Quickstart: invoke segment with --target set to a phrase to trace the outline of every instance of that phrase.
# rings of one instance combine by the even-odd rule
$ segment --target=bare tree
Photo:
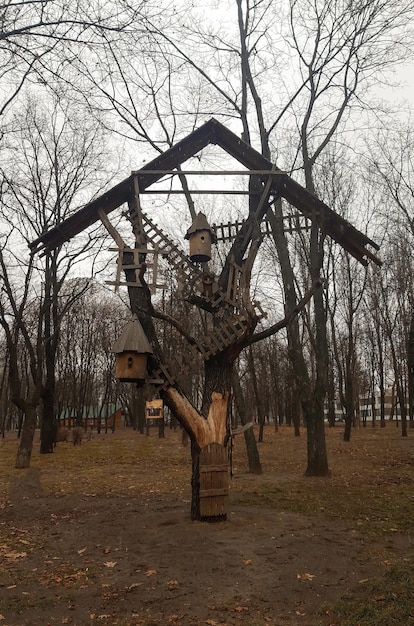
[[[87,412],[91,411],[91,417],[97,417],[97,428],[100,432],[100,417],[104,416],[108,404],[116,404],[121,400],[126,406],[130,399],[130,394],[122,395],[118,384],[114,377],[114,356],[112,350],[114,336],[120,333],[122,327],[130,317],[130,311],[127,305],[97,282],[84,280],[89,286],[67,312],[60,325],[59,340],[56,362],[56,398],[55,405],[61,419],[68,418],[79,426],[87,427]],[[78,280],[73,278],[66,285],[63,291],[79,291]],[[125,391],[132,392],[131,387]]]
[[[80,0],[70,4],[62,1],[40,0],[11,1],[3,4],[0,10],[0,53],[1,65],[0,80],[3,85],[7,85],[4,96],[0,102],[0,116],[7,112],[13,102],[18,98],[27,82],[53,86],[53,77],[58,77],[71,60],[67,52],[71,49],[76,54],[102,42],[103,37],[106,42],[117,39],[120,33],[135,30],[141,13],[142,3],[134,7],[115,0],[109,3],[98,1],[91,4]]]
[[[97,179],[97,174],[102,167],[101,137],[100,130],[84,126],[81,132],[79,121],[65,106],[63,99],[50,106],[49,116],[31,100],[23,113],[15,116],[16,134],[6,140],[3,149],[3,165],[2,222],[7,234],[3,242],[0,261],[2,266],[1,278],[8,301],[2,304],[1,323],[5,331],[10,358],[10,380],[13,391],[13,400],[26,416],[16,467],[27,467],[30,460],[37,405],[42,398],[42,425],[41,452],[52,452],[54,439],[54,407],[55,363],[61,319],[87,286],[84,282],[79,291],[75,289],[64,298],[62,289],[69,274],[76,265],[90,256],[90,236],[79,242],[79,247],[67,253],[61,249],[47,253],[42,260],[27,254],[27,242],[68,216],[76,207],[84,188]],[[29,388],[30,398],[26,399],[23,393],[21,373],[18,358],[18,347],[23,342],[30,364],[31,382]],[[28,306],[37,310],[36,322],[27,317],[26,310]]]
[[[390,281],[396,291],[393,304],[398,303],[398,325],[401,347],[392,349],[396,368],[396,375],[400,382],[397,387],[400,391],[400,403],[404,412],[407,395],[409,400],[407,410],[411,425],[414,419],[414,376],[412,338],[414,323],[414,273],[411,256],[406,252],[412,247],[414,239],[414,221],[412,211],[412,200],[414,192],[414,164],[412,155],[414,138],[410,127],[396,121],[392,128],[379,133],[370,152],[370,175],[374,177],[382,194],[381,201],[387,209],[381,213],[387,238],[391,249],[390,270],[394,272]],[[401,366],[398,356],[401,352],[406,355],[407,393],[403,390]],[[389,290],[384,290],[384,296],[388,304]],[[388,330],[392,325],[388,316]]]

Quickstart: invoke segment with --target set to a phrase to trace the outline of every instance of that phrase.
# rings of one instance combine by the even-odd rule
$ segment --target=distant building
[[[401,415],[401,411],[395,391],[392,387],[385,390],[384,403],[384,415],[385,419],[390,419],[391,417],[395,417],[399,418]],[[372,396],[361,396],[359,400],[360,404],[360,410],[361,418],[372,422],[373,412],[373,407]],[[381,414],[381,396],[379,391],[376,391],[374,396],[375,404],[375,418],[380,420]],[[408,397],[406,400],[408,406]]]
[[[384,412],[385,419],[389,420],[391,417],[400,419],[401,411],[398,400],[394,389],[391,387],[385,391],[384,406],[385,414]],[[359,401],[359,415],[361,420],[366,421],[372,421],[373,407],[372,396],[360,396]],[[336,400],[335,405],[335,421],[343,421],[345,418],[345,412],[339,400]],[[380,391],[375,391],[375,419],[377,420],[381,418],[381,400]],[[324,412],[326,421],[328,417],[328,408],[326,402]],[[408,397],[407,400],[407,407],[408,405]]]
[[[117,405],[113,403],[109,403],[99,407],[95,406],[86,406],[82,407],[81,414],[82,423],[85,428],[95,430],[107,428],[114,429],[125,426],[124,417],[121,405]],[[70,428],[79,424],[78,413],[75,409],[68,407],[61,412],[58,417],[59,426],[64,426]]]

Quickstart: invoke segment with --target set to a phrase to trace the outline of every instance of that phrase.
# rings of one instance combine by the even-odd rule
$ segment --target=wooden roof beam
[[[98,198],[88,204],[75,214],[31,243],[30,247],[34,253],[44,248],[53,249],[67,241],[97,221],[101,212],[109,213],[127,201],[133,192],[133,180],[137,178],[140,190],[144,190],[164,176],[166,170],[174,170],[209,144],[219,145],[222,149],[251,171],[265,171],[261,179],[267,182],[272,175],[270,186],[274,198],[283,197],[304,215],[313,221],[317,215],[318,224],[324,231],[360,261],[363,262],[365,256],[380,266],[381,260],[366,248],[367,244],[378,250],[379,246],[307,190],[216,120],[212,119],[162,154],[161,154],[145,166]]]
[[[35,253],[45,248],[53,249],[69,240],[96,222],[99,218],[99,211],[103,210],[107,215],[126,202],[134,192],[133,176],[129,176],[96,199],[90,202],[81,209],[58,225],[51,229],[29,244],[30,249]],[[184,162],[196,154],[210,143],[214,143],[215,126],[208,122],[150,162],[133,175],[138,177],[139,188],[143,190],[164,176],[163,170],[177,168]],[[147,174],[146,169],[152,172]]]

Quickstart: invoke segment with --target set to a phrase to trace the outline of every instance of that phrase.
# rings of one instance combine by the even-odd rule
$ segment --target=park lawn
[[[345,588],[335,597],[328,596],[308,613],[305,622],[282,622],[310,626],[321,624],[341,624],[345,626],[375,626],[414,623],[414,588],[412,530],[414,514],[414,468],[413,431],[404,439],[394,422],[382,429],[370,427],[354,429],[350,443],[343,442],[341,426],[326,430],[329,463],[332,475],[328,478],[311,478],[303,476],[306,465],[306,432],[295,438],[292,429],[283,426],[276,431],[272,425],[266,426],[264,440],[259,446],[264,475],[258,476],[247,473],[243,434],[236,437],[233,449],[230,509],[261,511],[267,515],[273,511],[296,516],[318,526],[323,521],[324,532],[334,537],[338,533],[356,534],[363,539],[358,557],[371,567],[373,574],[361,579],[352,589]],[[141,498],[148,510],[154,502],[168,508],[169,501],[183,502],[189,509],[191,464],[189,447],[182,447],[180,432],[167,429],[165,439],[159,439],[155,428],[148,438],[127,428],[113,433],[94,435],[77,447],[69,443],[60,443],[53,455],[40,455],[37,435],[30,470],[15,470],[13,466],[18,442],[9,434],[0,444],[0,506],[6,512],[13,484],[36,471],[40,483],[27,486],[42,497],[52,497],[51,501],[80,496],[86,500],[104,498],[106,502]],[[32,549],[41,551],[46,539],[43,533],[26,535],[22,524],[11,532],[10,523],[2,522],[0,528],[0,546],[6,554],[22,555],[29,541]],[[251,615],[242,620],[246,606],[235,607],[237,621],[245,625],[275,623],[269,613],[261,614],[258,606],[250,607]],[[112,624],[161,624],[166,615],[146,622],[143,616],[116,621],[113,613]],[[232,624],[231,617],[217,621],[217,613],[205,620],[170,623],[200,623]],[[8,590],[14,586],[11,566],[9,574],[6,567],[0,586]],[[25,599],[21,607],[17,604],[13,610],[18,614],[32,608]],[[19,576],[25,580],[23,557],[19,562]],[[37,610],[47,610],[49,599],[44,596],[45,608],[36,605]],[[87,571],[98,571],[91,559]],[[1,613],[13,606],[10,599]],[[22,489],[22,499],[29,495]],[[295,620],[303,613],[297,610]],[[57,623],[87,623],[66,621]],[[84,582],[81,573],[78,582]]]

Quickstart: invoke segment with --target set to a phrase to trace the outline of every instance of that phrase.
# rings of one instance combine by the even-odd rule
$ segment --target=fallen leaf
[[[104,565],[105,566],[109,568],[113,568],[118,563],[116,562],[105,562]]]
[[[250,559],[245,559],[244,561],[243,559],[243,563],[246,567],[247,566],[252,564],[252,560]]]
[[[27,556],[27,552],[23,552],[11,551],[5,554],[4,553],[4,557],[10,559],[16,559],[23,558]]]
[[[249,610],[249,608],[245,606],[236,606],[234,610],[239,613],[244,612],[248,612]]]
[[[153,569],[150,569],[146,571],[146,576],[149,577],[154,575],[157,574],[157,570]]]
[[[305,580],[312,581],[314,577],[316,576],[309,573],[305,573],[301,574],[298,573],[297,575],[297,579],[301,580]]]

